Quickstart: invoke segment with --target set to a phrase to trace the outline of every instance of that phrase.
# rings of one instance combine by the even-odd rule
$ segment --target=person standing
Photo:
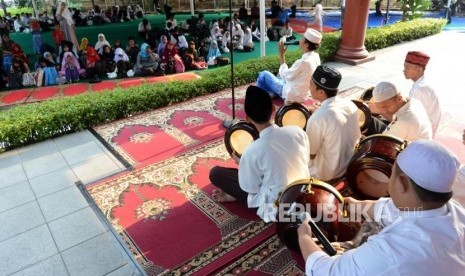
[[[290,69],[287,65],[285,58],[286,48],[281,40],[278,44],[279,55],[281,65],[279,69],[278,77],[266,70],[259,73],[257,80],[256,85],[269,93],[273,97],[277,96],[285,100],[285,102],[296,102],[303,103],[308,99],[310,87],[310,81],[313,73],[317,67],[321,63],[319,54],[314,51],[318,49],[321,42],[322,36],[318,31],[308,28],[299,42],[299,47],[303,53],[302,57],[293,63]]]
[[[414,83],[409,93],[410,98],[419,100],[423,105],[426,111],[432,126],[433,138],[439,126],[441,115],[441,109],[438,97],[435,91],[427,82],[424,75],[425,70],[430,58],[427,54],[417,51],[411,51],[407,53],[404,64],[404,69],[403,71],[405,78],[414,81]]]
[[[75,32],[75,25],[70,11],[68,7],[67,6],[66,2],[61,2],[58,9],[57,9],[56,13],[57,21],[58,19],[60,25],[60,29],[64,34],[67,40],[72,42],[76,51],[79,49],[79,44],[76,37]]]
[[[323,17],[326,13],[324,12],[322,4],[322,0],[319,0],[315,6],[314,13],[313,11],[314,20],[314,24],[317,26],[320,33],[323,33]]]
[[[342,78],[341,74],[337,70],[325,65],[320,65],[316,69],[310,82],[310,89],[312,98],[321,103],[321,107],[315,110],[311,117],[308,120],[306,130],[308,136],[310,147],[310,164],[309,169],[312,176],[329,183],[334,182],[345,174],[348,165],[353,155],[354,149],[361,136],[358,117],[358,109],[352,101],[337,96],[338,86]]]
[[[270,121],[274,106],[268,93],[257,86],[248,86],[246,93],[244,107],[247,122],[252,123],[260,133],[260,137],[248,146],[240,158],[234,152],[232,157],[239,165],[238,169],[217,166],[211,169],[209,176],[212,184],[218,188],[213,191],[213,198],[220,202],[237,201],[246,203],[249,208],[258,208],[257,215],[266,222],[275,221],[277,209],[274,203],[287,185],[295,181],[310,178],[308,170],[309,152],[308,140],[304,131],[296,126],[279,127]]]

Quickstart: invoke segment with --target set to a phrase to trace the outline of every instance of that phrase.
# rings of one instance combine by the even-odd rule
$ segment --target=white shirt
[[[347,251],[341,255],[330,257],[321,251],[311,254],[306,261],[306,275],[390,275],[439,275],[456,276],[463,275],[465,270],[465,209],[456,202],[452,200],[442,207],[434,210],[410,212],[400,212],[394,205],[391,199],[380,198],[375,205],[375,220],[386,226],[379,234],[369,237],[366,243],[357,248]],[[392,218],[392,223],[383,223],[383,218]]]
[[[393,117],[393,121],[391,122],[383,133],[396,136],[402,139],[405,139],[409,141],[413,141],[419,139],[432,139],[432,127],[425,109],[421,103],[415,99],[409,99],[407,103],[403,106],[395,113]]]
[[[303,103],[307,100],[309,96],[310,86],[310,81],[314,71],[321,64],[320,57],[318,53],[312,51],[303,54],[301,58],[295,61],[291,68],[288,68],[287,64],[281,64],[279,71],[279,76],[284,82],[282,93],[282,98],[288,101]]]
[[[432,132],[434,137],[437,130],[440,120],[441,114],[441,110],[437,94],[435,93],[434,89],[425,82],[424,76],[422,76],[414,83],[410,91],[409,96],[420,101],[423,105],[426,111],[432,126]]]
[[[336,96],[323,101],[321,107],[314,112],[310,117],[307,123],[306,131],[308,136],[310,148],[310,154],[316,154],[315,158],[310,166],[310,175],[324,181],[327,181],[341,176],[345,174],[349,162],[353,155],[355,146],[358,142],[361,136],[358,117],[358,109],[352,101],[342,98]]]
[[[317,20],[318,18],[320,21],[323,15],[324,17],[325,13],[325,11],[324,13],[322,4],[316,4],[313,14]]]
[[[300,128],[296,126],[291,126],[279,127],[273,124],[260,132],[260,138],[251,143],[245,150],[239,162],[239,182],[241,189],[248,193],[248,208],[254,208],[258,207],[257,214],[266,222],[275,221],[277,209],[274,203],[278,198],[280,192],[284,190],[285,186],[295,181],[309,178],[308,166],[309,156],[309,149],[308,140],[304,131]]]
[[[465,206],[465,165],[462,164],[457,174],[455,182],[453,186],[453,199],[455,200],[464,206]]]

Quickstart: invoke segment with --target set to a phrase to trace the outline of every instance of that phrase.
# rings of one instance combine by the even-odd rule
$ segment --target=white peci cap
[[[432,140],[420,139],[412,142],[398,155],[396,161],[400,169],[413,180],[416,184],[429,191],[440,193],[447,193],[452,191],[452,187],[456,177],[460,163],[455,155],[443,146]]]
[[[396,87],[393,83],[387,82],[380,82],[373,90],[373,102],[378,103],[378,102],[382,102],[395,96],[400,94]]]
[[[322,39],[322,34],[319,32],[311,28],[308,28],[304,34],[304,37],[311,42],[316,44],[320,44]]]

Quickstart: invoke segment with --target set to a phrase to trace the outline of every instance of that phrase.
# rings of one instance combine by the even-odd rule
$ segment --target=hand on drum
[[[374,206],[376,202],[375,200],[358,200],[354,198],[350,197],[345,197],[344,200],[344,213],[346,212],[348,213],[343,215],[348,216],[355,217],[357,220],[359,215],[363,217],[365,219],[369,218],[373,219],[374,217]],[[355,214],[350,214],[351,212],[352,210]],[[358,214],[358,212],[362,213]]]

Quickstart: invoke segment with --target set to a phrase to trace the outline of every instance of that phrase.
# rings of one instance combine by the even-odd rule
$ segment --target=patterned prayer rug
[[[239,203],[216,203],[211,196],[213,188],[207,175],[214,165],[235,166],[220,139],[199,148],[191,150],[177,156],[132,172],[121,177],[88,187],[89,193],[114,227],[122,235],[123,239],[149,275],[235,275],[249,273],[253,275],[281,274],[296,275],[303,275],[301,259],[285,248],[275,234],[274,224],[266,224],[257,217],[254,211]]]
[[[225,130],[222,124],[225,120],[231,118],[232,110],[232,102],[230,89],[214,94],[197,98],[193,100],[148,112],[133,117],[96,127],[95,131],[121,156],[133,166],[140,167],[160,161],[172,156],[180,154],[187,150],[201,146],[208,142],[219,138],[224,135]],[[246,86],[235,88],[235,100],[236,118],[241,119],[245,118],[243,107]]]

